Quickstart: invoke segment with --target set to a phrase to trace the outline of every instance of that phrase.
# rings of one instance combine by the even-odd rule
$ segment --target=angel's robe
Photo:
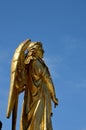
[[[48,67],[46,65],[43,60],[39,58],[36,58],[32,60],[26,65],[27,75],[27,85],[24,96],[24,99],[22,113],[20,121],[20,130],[50,130],[54,129],[52,127],[51,115],[52,111],[52,104],[53,98],[55,95],[55,91],[54,87],[49,71]]]

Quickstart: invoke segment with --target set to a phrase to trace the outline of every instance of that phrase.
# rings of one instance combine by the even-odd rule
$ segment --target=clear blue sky
[[[6,112],[8,100],[9,87],[10,83],[10,66],[12,57],[15,50],[18,45],[24,40],[29,38],[33,41],[39,41],[43,42],[43,44],[45,51],[45,60],[50,70],[56,90],[57,96],[59,99],[59,105],[55,110],[53,107],[53,115],[52,119],[53,123],[53,130],[86,130],[86,0],[18,0],[12,1],[10,0],[6,1],[2,0],[4,1],[0,1],[0,119],[3,123],[3,127],[2,130],[11,130],[11,118],[6,120]],[[22,98],[22,94],[19,100],[19,114],[21,110]],[[18,118],[17,130],[19,130],[19,115]]]

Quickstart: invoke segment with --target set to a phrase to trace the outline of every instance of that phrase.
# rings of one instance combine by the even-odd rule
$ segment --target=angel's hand
[[[58,100],[56,97],[53,98],[54,106],[56,109],[56,105],[57,106],[59,101]]]

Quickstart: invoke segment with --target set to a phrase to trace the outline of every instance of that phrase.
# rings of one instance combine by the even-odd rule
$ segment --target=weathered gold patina
[[[20,130],[52,130],[51,113],[52,115],[52,106],[51,101],[53,101],[56,107],[57,104],[58,106],[58,100],[56,97],[55,90],[50,74],[48,67],[47,67],[42,58],[43,58],[43,55],[44,51],[41,42],[31,42],[31,40],[27,40],[23,42],[22,42],[16,50],[13,57],[11,67],[11,74],[10,89],[8,101],[7,114],[7,118],[9,118],[12,111],[12,130],[15,130],[16,128],[17,109],[18,103],[18,97],[20,93],[24,91],[24,98],[22,112],[20,120]]]

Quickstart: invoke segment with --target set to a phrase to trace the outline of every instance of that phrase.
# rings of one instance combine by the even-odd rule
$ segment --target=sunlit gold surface
[[[9,118],[12,111],[12,130],[15,130],[16,124],[17,113],[18,97],[19,94],[24,91],[24,98],[22,112],[20,120],[20,130],[52,130],[52,124],[51,120],[52,106],[51,101],[53,101],[55,105],[58,105],[58,101],[56,97],[54,86],[49,72],[48,68],[42,59],[43,55],[42,47],[41,49],[38,49],[37,48],[38,46],[32,50],[29,50],[29,52],[26,58],[24,53],[27,48],[29,49],[29,45],[31,48],[31,42],[32,41],[28,40],[19,45],[19,46],[16,50],[13,57],[11,67],[11,76],[10,89],[8,102],[7,113],[7,118]],[[32,44],[36,46],[35,42]],[[40,44],[39,43],[39,48],[40,48]],[[37,52],[33,51],[33,50],[37,50],[35,51]]]

